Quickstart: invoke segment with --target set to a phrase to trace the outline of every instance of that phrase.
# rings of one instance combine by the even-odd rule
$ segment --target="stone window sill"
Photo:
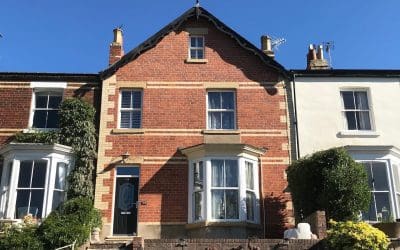
[[[186,224],[186,228],[189,229],[199,228],[204,227],[240,227],[257,228],[261,228],[261,225],[259,224],[246,221],[241,221],[231,222],[225,221],[227,222],[215,221],[202,221],[198,222],[195,222]]]
[[[112,132],[112,134],[144,134],[144,129],[113,129]]]
[[[367,131],[353,130],[355,131],[350,130],[346,130],[344,131],[340,131],[337,135],[337,137],[342,137],[340,138],[347,137],[364,137],[368,138],[368,137],[372,138],[380,136],[380,134],[376,131]]]
[[[241,133],[240,130],[202,130],[202,134],[219,135],[236,135]]]
[[[208,62],[208,60],[206,59],[193,59],[187,58],[185,61],[185,63],[196,64],[204,64]]]

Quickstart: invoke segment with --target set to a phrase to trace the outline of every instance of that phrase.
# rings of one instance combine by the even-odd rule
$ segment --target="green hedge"
[[[43,244],[40,239],[40,235],[38,233],[36,225],[24,225],[20,226],[13,226],[5,231],[5,235],[0,237],[0,250],[23,250],[27,249],[34,250],[39,250],[44,249]]]
[[[337,221],[352,220],[356,219],[360,211],[365,211],[368,207],[370,199],[370,193],[367,176],[363,165],[355,162],[344,148],[334,148],[324,151],[317,152],[312,155],[301,159],[293,163],[288,167],[287,174],[289,186],[291,193],[297,218],[300,218],[300,213],[305,217],[318,210],[325,210],[327,219],[333,219]]]

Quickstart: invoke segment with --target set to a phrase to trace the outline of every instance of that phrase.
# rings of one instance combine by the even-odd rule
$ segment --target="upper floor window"
[[[343,104],[343,115],[345,119],[346,123],[346,130],[372,130],[370,108],[369,104],[367,91],[341,91],[341,93]]]
[[[190,36],[189,59],[204,59],[205,57],[204,40],[204,36]]]
[[[209,91],[207,96],[208,98],[207,114],[208,116],[208,129],[235,129],[235,95],[233,91]]]
[[[122,90],[120,94],[121,103],[120,106],[120,128],[141,128],[142,112],[142,91],[138,90]]]
[[[32,113],[33,113],[33,118],[31,127],[36,128],[58,128],[59,116],[58,111],[59,113],[59,107],[61,103],[62,99],[62,91],[36,91],[34,94],[34,101]]]

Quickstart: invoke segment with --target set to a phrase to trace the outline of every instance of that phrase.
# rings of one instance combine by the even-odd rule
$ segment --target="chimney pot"
[[[118,28],[116,28],[113,30],[114,36],[113,43],[118,44],[122,46],[123,44],[123,38],[122,29]]]
[[[264,53],[272,58],[274,58],[274,53],[272,49],[272,45],[271,38],[268,36],[264,35],[262,36],[261,37],[261,49]]]
[[[307,70],[319,70],[330,69],[330,66],[328,62],[324,59],[323,52],[323,46],[321,45],[316,46],[312,44],[309,45],[309,50],[307,56]],[[316,50],[317,48],[317,52]]]
[[[123,44],[123,36],[122,29],[118,28],[116,28],[113,30],[114,38],[113,36],[113,41],[110,45],[109,60],[109,65],[111,65],[120,60],[123,55],[124,55]]]

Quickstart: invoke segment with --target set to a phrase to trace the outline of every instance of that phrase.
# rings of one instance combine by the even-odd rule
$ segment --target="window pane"
[[[227,190],[225,191],[226,199],[226,219],[237,219],[239,218],[238,214],[238,191],[236,190]]]
[[[371,190],[373,190],[373,186],[372,182],[373,182],[372,176],[371,167],[369,162],[364,162],[363,164],[367,174],[368,179],[368,183]]]
[[[58,128],[58,124],[59,120],[58,110],[49,110],[48,113],[47,124],[46,128]]]
[[[139,111],[133,111],[132,113],[131,111],[131,115],[132,121],[131,120],[132,128],[140,128],[141,126],[141,112]]]
[[[16,218],[20,218],[22,219],[28,212],[28,207],[29,203],[30,191],[28,190],[19,190],[17,191],[16,206]]]
[[[198,37],[197,40],[197,47],[203,47],[203,37]]]
[[[208,108],[211,109],[221,109],[220,94],[220,92],[208,92]]]
[[[37,128],[44,128],[46,127],[46,123],[47,111],[45,110],[36,110],[34,113],[34,115],[32,127]]]
[[[197,190],[202,190],[203,186],[203,163],[201,160],[201,162],[193,164],[193,179],[194,189]]]
[[[49,103],[48,108],[57,109],[58,109],[62,100],[62,96],[55,95],[53,96],[49,96]]]
[[[55,210],[63,201],[64,203],[65,197],[65,193],[62,191],[56,191],[56,189],[53,193],[53,199],[52,206],[52,210]]]
[[[215,219],[225,219],[225,212],[224,195],[224,191],[222,190],[212,190],[211,192],[212,218]]]
[[[221,118],[222,112],[209,112],[208,114],[209,124],[209,128],[212,129],[221,129]]]
[[[43,188],[45,184],[46,170],[47,162],[45,161],[35,161],[34,164],[33,174],[32,179],[32,183],[31,187],[34,188]]]
[[[255,204],[256,198],[254,193],[252,192],[246,192],[246,204],[247,220],[254,221],[255,208]]]
[[[190,40],[190,46],[192,47],[196,47],[196,37],[191,37]]]
[[[344,105],[345,110],[346,109],[355,109],[354,103],[353,92],[354,91],[341,91]]]
[[[121,122],[120,127],[123,128],[129,128],[130,126],[130,112],[123,112],[125,111],[121,112],[121,119],[120,124]]]
[[[235,160],[225,160],[225,172],[226,180],[225,187],[238,187],[238,168],[237,161]]]
[[[397,165],[392,164],[394,176],[395,188],[396,192],[400,193],[400,180],[399,169]]]
[[[30,187],[31,177],[32,171],[32,167],[33,161],[21,161],[20,166],[19,176],[18,183],[18,187],[21,188],[26,188]]]
[[[373,180],[374,182],[375,191],[385,191],[389,190],[387,175],[387,171],[386,164],[382,162],[373,162],[372,165]]]
[[[369,109],[368,102],[367,93],[365,92],[354,92],[355,98],[355,102],[357,110],[358,109],[368,110]]]
[[[254,189],[254,183],[253,168],[253,164],[249,162],[246,161],[245,163],[246,171],[246,188],[252,190]]]
[[[212,187],[223,187],[224,183],[223,182],[224,175],[223,177],[223,169],[224,161],[222,160],[212,160],[211,163],[211,169]]]
[[[346,117],[347,125],[348,130],[355,130],[357,129],[356,120],[355,112],[351,111],[346,111],[345,113]]]
[[[234,109],[234,96],[233,92],[221,92],[222,102],[222,108],[225,109]]]
[[[131,92],[129,91],[122,91],[121,94],[121,108],[130,108],[131,106]]]
[[[49,96],[45,95],[36,94],[36,99],[35,97],[36,106],[34,107],[39,108],[47,108],[47,103],[48,97]]]
[[[375,197],[376,196],[372,195],[371,200],[368,211],[366,211],[362,212],[362,219],[364,220],[373,221],[377,221],[376,215],[375,202]]]
[[[31,193],[30,212],[34,217],[41,218],[43,204],[44,194],[44,190],[32,190]]]
[[[140,91],[133,91],[132,94],[133,101],[132,102],[132,107],[135,108],[141,108],[142,99],[141,101],[142,96],[142,92]]]
[[[356,112],[356,116],[358,127],[361,130],[371,130],[371,126],[370,122],[369,111],[364,111],[362,112]]]
[[[384,220],[388,220],[391,215],[389,197],[389,193],[376,193],[374,194],[375,196],[377,213],[381,213],[382,215],[382,219]]]
[[[203,197],[202,192],[195,192],[194,195],[194,220],[202,220],[202,209],[203,201],[202,203]]]
[[[197,54],[195,49],[191,49],[190,52],[190,58],[192,59],[196,59],[197,58]]]
[[[196,59],[204,59],[204,55],[203,50],[198,49],[197,51],[197,55]]]
[[[222,128],[225,129],[234,129],[234,112],[222,112]]]
[[[56,176],[55,180],[55,184],[54,188],[57,189],[64,190],[65,188],[66,183],[66,179],[67,165],[64,163],[58,163],[57,166]]]

